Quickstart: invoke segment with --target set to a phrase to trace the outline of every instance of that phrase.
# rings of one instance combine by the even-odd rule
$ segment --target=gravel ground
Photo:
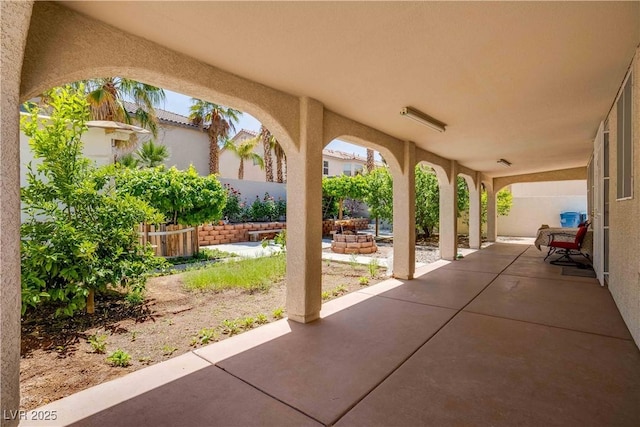
[[[416,246],[416,262],[426,263],[426,264],[434,262],[440,260],[440,254],[438,248],[430,247]],[[378,258],[386,258],[390,255],[393,250],[393,245],[388,243],[378,242],[378,252],[367,256]]]

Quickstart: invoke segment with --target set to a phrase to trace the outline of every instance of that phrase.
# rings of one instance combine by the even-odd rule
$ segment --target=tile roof
[[[189,127],[198,128],[197,125],[192,124],[188,117],[175,113],[161,109],[156,108],[155,110],[157,118],[160,122],[165,123]],[[127,110],[131,113],[135,112],[137,108],[136,104],[128,101],[124,101],[124,105]]]

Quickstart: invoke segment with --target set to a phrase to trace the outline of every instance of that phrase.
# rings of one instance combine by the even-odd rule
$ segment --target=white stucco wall
[[[552,227],[560,227],[560,213],[568,211],[587,212],[587,188],[585,179],[576,181],[565,181],[513,184],[511,188],[513,196],[513,203],[512,208],[508,216],[498,216],[498,234],[509,236],[535,237],[537,229],[544,223]]]
[[[105,165],[111,163],[113,158],[111,144],[111,138],[105,134],[104,130],[100,128],[90,128],[82,135],[82,141],[84,145],[83,150],[84,155],[93,161],[99,166]],[[20,185],[25,187],[26,183],[27,170],[27,166],[31,161],[35,169],[40,160],[34,159],[33,154],[29,145],[29,138],[22,132],[20,132]]]

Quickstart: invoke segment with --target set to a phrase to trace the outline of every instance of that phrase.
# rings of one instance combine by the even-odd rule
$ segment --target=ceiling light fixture
[[[403,116],[407,117],[416,121],[432,129],[441,132],[443,132],[447,129],[445,124],[418,110],[414,109],[410,107],[404,107],[400,113]]]
[[[504,159],[500,159],[496,162],[506,167],[510,167],[512,164],[512,163]]]

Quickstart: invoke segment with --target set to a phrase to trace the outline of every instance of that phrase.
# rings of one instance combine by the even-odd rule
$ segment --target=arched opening
[[[332,140],[325,145],[322,154],[322,256],[323,260],[322,289],[322,297],[323,303],[342,294],[358,290],[381,281],[393,271],[393,180],[388,158],[392,157],[386,149],[386,157],[378,151],[376,145],[358,138],[346,136]]]
[[[39,378],[50,378],[50,384],[65,384],[65,395],[98,383],[89,380],[80,385],[72,383],[74,371],[86,370],[82,378],[99,378],[88,373],[93,368],[103,369],[107,355],[114,365],[129,365],[128,370],[114,371],[115,376],[155,363],[284,316],[285,296],[284,277],[287,260],[275,261],[277,257],[267,257],[268,266],[252,266],[222,272],[234,280],[252,269],[256,273],[249,288],[228,291],[211,288],[209,284],[219,285],[224,280],[220,277],[204,279],[209,282],[202,290],[197,277],[189,284],[170,275],[156,278],[152,287],[148,285],[146,295],[134,288],[96,290],[96,312],[93,321],[82,315],[66,322],[64,329],[69,335],[55,328],[63,326],[61,321],[50,322],[52,312],[47,308],[28,309],[23,326],[23,351],[30,356],[27,361],[30,372],[39,372]],[[161,108],[160,130],[153,138],[155,146],[169,147],[168,157],[161,162],[184,170],[194,163],[196,175],[209,176],[209,137],[198,126],[192,124],[187,110],[175,111],[166,105]],[[194,259],[174,260],[176,264],[188,264],[192,261],[212,261],[228,255],[225,250],[215,250],[219,243],[227,244],[246,239],[251,232],[257,231],[259,240],[272,240],[280,231],[270,233],[273,224],[286,218],[274,217],[273,206],[283,209],[278,200],[269,200],[262,194],[255,194],[260,203],[250,203],[254,214],[262,213],[257,229],[249,229],[235,222],[226,214],[221,217],[223,221],[189,226],[200,230],[196,239],[209,248]],[[89,128],[89,139],[82,142],[91,149],[87,156],[104,164],[119,160],[124,153],[114,151],[114,143],[131,137],[140,126],[125,128],[102,123]],[[44,399],[52,400],[64,396],[55,390],[40,388],[41,395],[35,394],[27,378],[22,384],[26,410],[36,406]],[[238,157],[229,150],[223,150],[220,160],[229,171],[221,174],[230,174],[237,182]],[[269,307],[255,303],[256,296],[269,288],[275,289],[276,298]],[[101,217],[95,219],[94,227],[98,235],[110,236],[110,225],[102,223]],[[67,364],[58,365],[53,375],[50,353],[65,354]],[[104,255],[98,264],[88,266],[88,273],[102,274],[104,269],[113,267],[104,262]],[[258,251],[268,251],[282,245],[284,239],[273,243],[267,241],[265,248],[259,241],[254,245]],[[48,336],[56,336],[47,344],[31,338],[46,330]],[[265,268],[277,272],[273,284],[263,281]],[[171,229],[153,244],[170,246]],[[71,355],[81,352],[91,354],[85,366]],[[58,289],[46,289],[52,299],[63,300]],[[153,135],[140,133],[137,144],[148,143]],[[165,231],[148,229],[139,233],[141,238]],[[69,300],[67,306],[74,304],[76,312],[83,311],[83,304]],[[286,180],[286,166],[275,167],[274,182],[278,179],[277,168],[281,170]],[[177,245],[195,245],[192,237]],[[245,179],[256,164],[251,163],[245,170]],[[188,198],[182,190],[175,195],[180,199]],[[133,146],[130,151],[136,155],[142,147]],[[145,322],[158,317],[165,318],[160,322]],[[117,210],[113,210],[113,219],[121,218]],[[274,134],[282,134],[280,126],[276,125]],[[286,159],[285,148],[281,146],[282,160]],[[49,271],[59,269],[55,262],[50,266]],[[86,239],[75,243],[82,249]],[[290,142],[285,144],[289,150],[294,145]],[[283,200],[287,199],[283,183]],[[107,187],[95,188],[107,192]],[[250,202],[245,194],[243,201]],[[262,176],[263,185],[268,180]],[[77,336],[87,336],[86,341]],[[27,158],[23,153],[23,164]],[[68,232],[70,238],[76,235]],[[215,98],[205,98],[214,102]]]

